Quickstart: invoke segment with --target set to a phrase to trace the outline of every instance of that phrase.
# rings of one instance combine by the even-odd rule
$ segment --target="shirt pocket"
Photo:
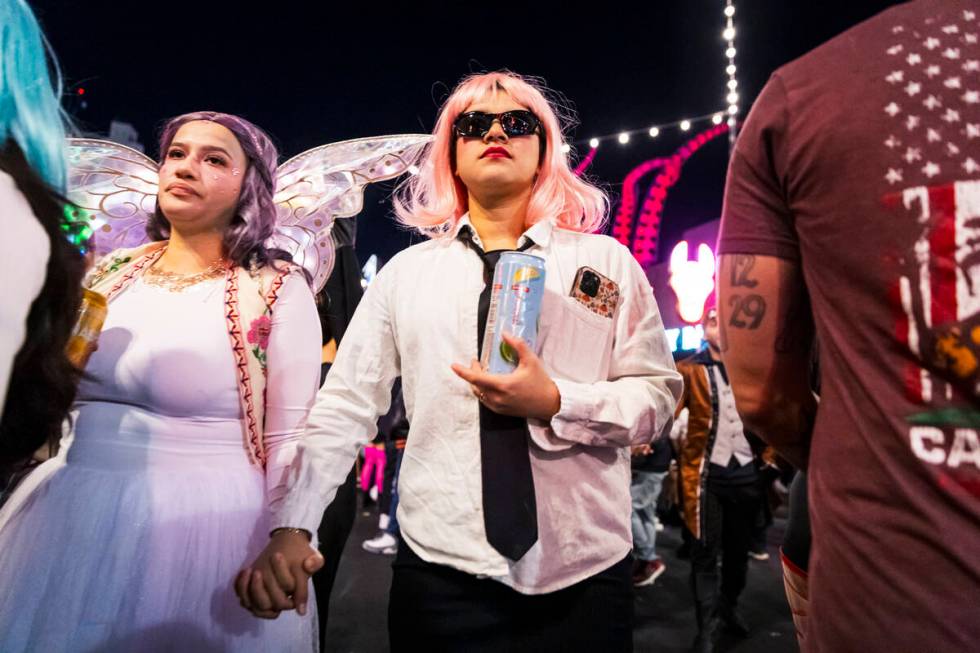
[[[555,311],[555,320],[548,330],[548,336],[542,346],[541,356],[546,368],[557,378],[584,383],[591,383],[607,379],[614,320],[594,313],[572,298],[562,297]]]

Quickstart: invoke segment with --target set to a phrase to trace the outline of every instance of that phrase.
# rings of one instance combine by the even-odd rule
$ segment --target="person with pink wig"
[[[682,388],[647,277],[627,249],[609,237],[595,234],[606,218],[607,201],[602,191],[574,175],[562,150],[562,125],[548,90],[535,81],[507,71],[469,76],[458,85],[441,110],[428,151],[394,203],[399,221],[429,236],[429,240],[400,252],[381,269],[359,306],[311,414],[283,509],[319,515],[343,480],[359,448],[374,435],[377,417],[388,410],[391,385],[400,374],[411,428],[399,477],[401,535],[390,594],[389,635],[393,652],[423,647],[439,651],[632,650],[630,445],[647,443],[672,414]],[[545,289],[535,349],[516,337],[505,336],[520,357],[517,370],[505,375],[486,373],[477,362],[490,302],[490,279],[501,252],[523,250],[544,260]],[[274,565],[296,568],[295,553],[273,541],[249,569],[281,584],[276,592],[255,591],[246,577],[237,584],[243,604],[259,615],[292,608],[290,601],[275,602],[272,593],[287,597],[304,575],[276,575]],[[580,302],[572,292],[586,287],[589,276],[610,290],[605,302]]]

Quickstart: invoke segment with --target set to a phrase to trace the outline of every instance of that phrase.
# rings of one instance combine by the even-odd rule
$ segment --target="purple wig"
[[[176,133],[181,126],[191,121],[210,121],[225,127],[235,135],[248,160],[248,169],[244,176],[236,212],[224,235],[223,243],[226,256],[240,266],[248,267],[254,256],[255,263],[263,265],[274,259],[289,259],[288,254],[269,249],[264,245],[274,231],[276,219],[276,209],[273,199],[278,156],[277,150],[268,135],[252,123],[240,117],[224,113],[205,111],[185,114],[171,119],[165,124],[160,139],[161,158],[165,155]],[[147,224],[147,234],[154,240],[168,239],[170,234],[170,224],[158,206]]]

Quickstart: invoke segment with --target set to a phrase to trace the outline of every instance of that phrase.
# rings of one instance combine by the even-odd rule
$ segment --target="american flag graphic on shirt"
[[[888,102],[881,107],[889,132],[882,145],[886,150],[887,169],[882,170],[883,180],[894,190],[885,196],[885,203],[906,210],[919,222],[920,234],[906,260],[906,274],[899,279],[898,294],[902,311],[896,335],[924,364],[909,364],[906,381],[909,397],[927,404],[942,396],[952,399],[953,389],[950,379],[970,396],[980,397],[980,42],[980,21],[976,10],[964,9],[956,14],[926,20],[922,25],[903,24],[892,26],[892,41],[885,52],[890,69],[884,80],[889,89]]]

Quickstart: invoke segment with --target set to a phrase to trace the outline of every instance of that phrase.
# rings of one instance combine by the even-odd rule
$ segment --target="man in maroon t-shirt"
[[[857,26],[774,73],[747,120],[731,160],[719,246],[719,286],[725,359],[743,420],[796,464],[808,467],[813,546],[810,567],[810,622],[804,649],[812,652],[883,651],[968,651],[980,646],[980,217],[980,1],[922,0],[897,6]],[[818,408],[807,381],[814,325],[820,345],[822,392]]]

